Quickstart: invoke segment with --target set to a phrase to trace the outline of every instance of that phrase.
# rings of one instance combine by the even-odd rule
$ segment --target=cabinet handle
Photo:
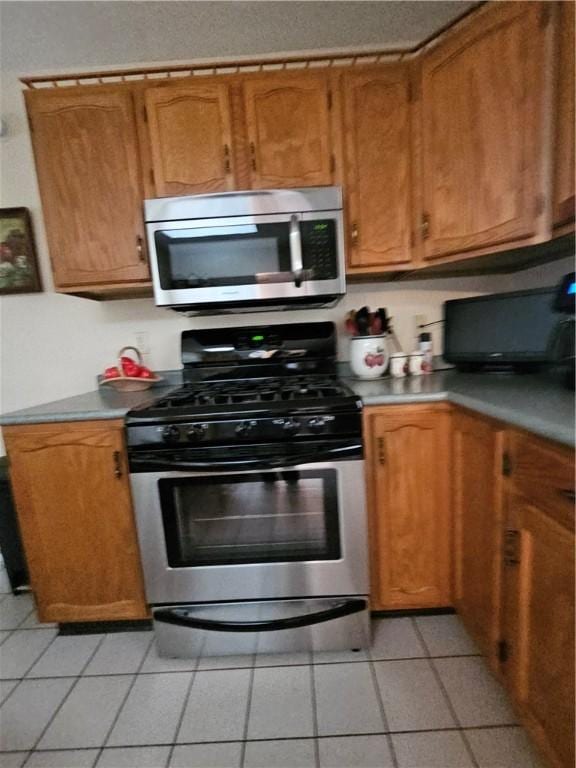
[[[224,161],[224,170],[227,175],[231,172],[231,165],[229,157],[230,153],[229,146],[225,143],[223,147]]]
[[[385,439],[384,437],[380,437],[377,439],[378,447],[378,461],[380,465],[384,465],[386,462]]]
[[[138,235],[136,238],[136,249],[139,261],[145,264],[146,260],[144,251],[143,240],[142,236]]]
[[[430,224],[430,218],[429,214],[425,213],[422,215],[421,228],[420,226],[422,239],[425,240],[429,238]]]
[[[121,455],[120,451],[113,451],[114,476],[117,478],[121,478],[123,473],[122,472]]]
[[[254,142],[250,142],[251,165],[252,169],[252,170],[256,171],[255,147]]]
[[[557,489],[558,494],[559,494],[563,497],[572,502],[576,502],[576,492],[572,489],[567,489],[563,488],[565,489]]]
[[[515,566],[520,564],[520,532],[517,530],[509,529],[504,532],[504,564],[507,566]]]
[[[352,245],[357,245],[359,238],[359,230],[357,222],[353,222],[351,228],[351,241]]]

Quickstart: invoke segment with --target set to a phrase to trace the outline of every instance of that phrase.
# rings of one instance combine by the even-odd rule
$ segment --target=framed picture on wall
[[[42,288],[29,210],[23,207],[0,208],[0,295],[23,293],[41,292]]]

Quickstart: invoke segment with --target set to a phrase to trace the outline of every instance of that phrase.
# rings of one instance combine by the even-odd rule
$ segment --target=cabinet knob
[[[230,153],[228,144],[224,144],[223,148],[224,160],[224,170],[227,175],[231,172]]]
[[[113,451],[114,476],[117,478],[122,478],[122,470],[121,455],[120,451]]]
[[[421,226],[421,231],[422,239],[424,240],[429,238],[430,230],[430,218],[429,214],[425,213],[422,215]]]
[[[384,465],[386,462],[385,437],[380,437],[377,439],[378,449],[378,461],[380,465]]]
[[[251,165],[253,171],[254,170],[255,172],[256,168],[255,147],[254,142],[250,142]]]

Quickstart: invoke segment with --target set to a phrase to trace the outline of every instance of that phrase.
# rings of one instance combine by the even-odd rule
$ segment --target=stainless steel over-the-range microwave
[[[315,188],[248,191],[185,197],[163,198],[145,201],[145,217],[156,305],[192,313],[253,311],[280,308],[325,306],[336,302],[345,292],[345,270],[342,196],[341,187],[315,187]]]

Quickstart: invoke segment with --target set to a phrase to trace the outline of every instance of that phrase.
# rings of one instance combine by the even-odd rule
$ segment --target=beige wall
[[[0,409],[5,412],[94,389],[95,374],[113,360],[120,346],[135,343],[137,331],[148,331],[151,344],[150,365],[159,368],[178,368],[179,331],[192,327],[332,319],[340,323],[347,309],[365,304],[389,307],[406,348],[412,347],[413,314],[425,314],[429,321],[440,318],[444,299],[513,288],[518,278],[477,278],[399,284],[368,284],[352,286],[344,301],[333,310],[247,315],[237,318],[184,319],[172,312],[155,308],[151,299],[99,303],[53,293],[44,230],[23,103],[18,76],[26,73],[191,58],[265,53],[270,51],[386,44],[422,38],[468,4],[464,3],[304,2],[193,3],[167,2],[29,2],[0,4],[1,64],[0,114],[7,124],[8,135],[0,140],[0,206],[25,206],[31,209],[45,287],[44,294],[0,298]],[[567,268],[553,267],[522,278],[532,284],[550,284]],[[347,357],[346,340],[342,339],[341,356]]]

